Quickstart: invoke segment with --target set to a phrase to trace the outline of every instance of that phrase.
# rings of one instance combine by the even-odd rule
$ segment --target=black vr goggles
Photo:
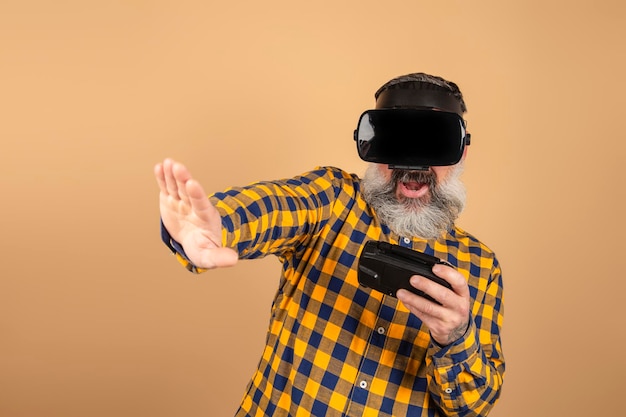
[[[470,144],[470,134],[466,132],[465,122],[459,114],[452,112],[410,108],[385,108],[365,111],[360,117],[357,128],[354,133],[354,138],[360,158],[365,161],[382,164],[388,164],[391,169],[426,170],[431,166],[441,166],[454,165],[461,160],[465,147]]]

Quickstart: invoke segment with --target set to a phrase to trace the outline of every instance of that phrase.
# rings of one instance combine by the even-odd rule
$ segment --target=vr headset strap
[[[436,109],[456,113],[462,117],[463,113],[460,102],[455,98],[453,94],[439,90],[427,89],[390,89],[382,92],[377,99],[376,104],[376,109],[393,108],[419,108]]]

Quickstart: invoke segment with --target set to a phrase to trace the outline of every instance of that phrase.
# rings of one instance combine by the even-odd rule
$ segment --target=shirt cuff
[[[189,271],[195,273],[200,273],[205,271],[207,269],[199,268],[190,261],[185,252],[181,244],[173,239],[165,227],[161,219],[161,236],[162,240],[165,244],[172,252],[176,257],[179,262]]]
[[[468,326],[464,335],[450,345],[444,346],[438,345],[431,337],[431,344],[429,348],[430,353],[436,366],[450,366],[454,364],[466,361],[474,354],[478,351],[477,329],[472,317],[470,316]]]
[[[189,260],[183,249],[182,245],[173,239],[165,227],[161,219],[160,225],[161,227],[161,238],[162,240],[174,254],[180,254],[184,259]]]

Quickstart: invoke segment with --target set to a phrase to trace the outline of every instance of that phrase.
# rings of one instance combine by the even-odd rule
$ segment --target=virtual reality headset
[[[378,109],[365,111],[361,116],[354,134],[359,156],[363,161],[389,165],[391,169],[425,170],[432,166],[443,166],[454,165],[461,160],[465,147],[470,144],[470,134],[466,132],[466,123],[459,114],[451,112],[432,110],[401,108],[403,109]]]

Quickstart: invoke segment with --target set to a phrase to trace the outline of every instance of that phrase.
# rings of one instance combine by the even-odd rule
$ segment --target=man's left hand
[[[439,345],[445,346],[453,343],[465,334],[469,322],[470,300],[469,287],[463,275],[452,267],[438,264],[433,267],[433,273],[451,283],[451,290],[424,277],[416,275],[411,278],[411,285],[429,295],[440,303],[440,305],[403,289],[397,291],[397,297],[409,311],[418,317],[429,328],[431,336]]]

